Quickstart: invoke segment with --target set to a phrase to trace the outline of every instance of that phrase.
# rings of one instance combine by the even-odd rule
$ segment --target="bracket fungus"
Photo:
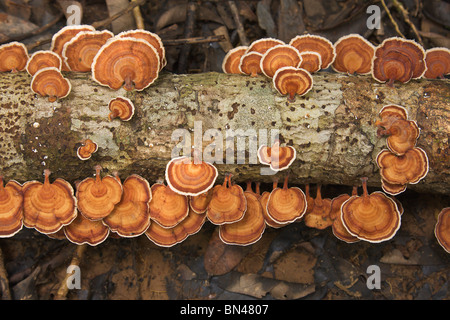
[[[283,67],[292,67],[297,68],[302,61],[302,59],[298,50],[292,46],[288,45],[276,45],[265,52],[262,57],[260,63],[260,67],[264,75],[269,78],[273,78],[276,71]]]
[[[19,42],[14,41],[0,46],[0,72],[16,72],[21,71],[25,69],[28,61],[28,51],[25,45]]]
[[[188,196],[197,196],[207,191],[213,187],[218,175],[217,167],[207,162],[199,160],[197,149],[194,152],[193,160],[189,157],[185,156],[175,158],[167,163],[165,173],[165,177],[169,187],[177,193]]]
[[[310,73],[314,73],[319,71],[322,67],[322,62],[320,54],[316,52],[310,51],[305,51],[300,53],[301,60],[302,60],[299,66],[299,68],[303,69],[309,72]]]
[[[273,84],[277,91],[282,95],[288,95],[288,102],[295,102],[295,95],[301,96],[305,95],[312,89],[313,85],[313,79],[310,73],[304,69],[291,67],[284,67],[277,70],[273,78]]]
[[[257,195],[252,192],[245,191],[244,195],[246,199],[247,207],[243,218],[237,222],[219,225],[219,237],[224,243],[232,245],[240,245],[244,246],[252,244],[259,240],[264,232],[266,224],[263,213],[263,209]]]
[[[129,99],[125,97],[118,97],[111,99],[109,102],[108,107],[110,111],[108,115],[108,118],[110,121],[118,117],[119,118],[123,121],[128,121],[133,117],[135,110],[135,108],[133,102]]]
[[[269,49],[277,45],[283,45],[286,43],[285,42],[279,39],[271,38],[262,38],[254,41],[248,46],[247,51],[248,52],[257,52],[263,54]]]
[[[85,139],[80,147],[77,148],[77,155],[80,160],[87,160],[91,158],[92,154],[96,152],[98,150],[98,146],[95,142],[90,139]]]
[[[342,37],[337,40],[334,45],[336,52],[336,56],[331,68],[337,72],[352,74],[370,74],[375,50],[375,46],[359,34],[351,34]]]
[[[175,226],[185,219],[189,212],[189,200],[187,196],[176,193],[169,187],[160,183],[156,183],[151,186],[152,199],[149,204],[149,210],[150,218],[164,228],[171,228]]]
[[[434,230],[435,236],[438,242],[447,253],[450,253],[450,207],[449,207],[442,209],[438,215],[436,224]]]
[[[349,233],[359,239],[373,243],[377,243],[392,239],[400,227],[401,223],[401,216],[395,201],[381,192],[375,191],[369,195],[367,188],[367,178],[362,178],[363,196],[352,196],[341,205],[341,219],[343,224]]]
[[[4,238],[13,236],[22,229],[23,223],[23,196],[22,187],[16,180],[10,180],[5,186],[2,178],[4,177],[0,176],[0,238]]]
[[[374,79],[381,83],[388,82],[388,86],[393,86],[395,80],[402,83],[406,83],[410,80],[420,78],[426,70],[425,59],[425,52],[421,46],[412,40],[407,40],[397,37],[393,37],[384,40],[380,45],[376,47],[373,60],[371,73]]]
[[[325,38],[321,36],[315,35],[308,35],[299,35],[295,37],[290,40],[289,44],[297,49],[301,53],[307,51],[311,51],[319,53],[321,57],[322,65],[321,69],[326,69],[331,66],[334,61],[336,54],[335,48],[332,42]]]
[[[169,228],[165,228],[161,226],[157,223],[151,223],[145,234],[147,238],[157,245],[163,247],[171,247],[186,240],[189,236],[194,234],[201,230],[201,226],[202,227],[206,220],[206,214],[199,214],[195,213],[191,210],[189,210],[188,215],[179,223],[173,227]]]
[[[313,206],[308,208],[308,212],[304,215],[303,219],[305,224],[306,225],[311,228],[315,228],[321,230],[331,226],[333,222],[330,216],[331,204],[331,199],[326,198],[322,198],[321,191],[321,184],[318,184],[317,187],[316,196],[313,202],[309,203]]]
[[[64,47],[64,45],[74,37],[80,32],[85,31],[95,31],[94,27],[90,25],[69,25],[71,26],[66,26],[53,35],[51,43],[51,48],[49,49],[59,55],[62,60],[62,66],[61,71],[70,71],[69,67],[65,64],[64,59],[62,54]]]
[[[128,37],[137,39],[141,39],[147,42],[156,49],[160,61],[159,68],[159,72],[166,66],[167,62],[165,55],[165,49],[162,41],[160,37],[155,33],[145,30],[139,29],[131,30],[123,31],[116,36],[121,38]]]
[[[26,67],[26,71],[32,76],[39,70],[49,67],[54,67],[61,71],[62,63],[61,57],[52,51],[48,50],[40,50],[32,54],[28,60]]]
[[[95,169],[96,173],[94,178],[90,177],[83,180],[78,184],[76,195],[78,202],[78,209],[85,217],[91,220],[99,220],[108,216],[114,208],[116,204],[120,202],[122,196],[123,190],[121,183],[111,175],[108,175],[102,178],[101,173],[102,167],[96,164]]]
[[[116,204],[110,214],[103,219],[103,223],[107,225],[112,231],[123,237],[135,237],[144,233],[150,225],[149,204],[152,198],[151,188],[147,180],[136,174],[132,174],[125,179],[122,185],[123,190],[122,197],[119,203]],[[116,174],[116,178],[119,182],[121,180]]]
[[[277,183],[274,184],[267,203],[267,213],[274,222],[281,224],[287,224],[303,217],[307,208],[306,196],[300,188],[296,187],[288,187],[288,176],[286,176],[282,188],[277,187]]]
[[[394,121],[386,126],[383,126],[383,122],[379,122],[378,125],[384,127],[377,130],[377,134],[380,136],[387,136],[386,142],[388,149],[392,152],[397,155],[403,155],[407,151],[415,146],[420,133],[420,130],[416,122],[412,120],[398,120]]]
[[[74,195],[74,191],[71,185],[63,179],[58,178],[52,183],[49,182],[50,170],[46,169],[44,172],[45,178],[44,183],[37,181],[28,181],[24,183],[22,188],[23,192],[23,210],[24,218],[23,223],[26,228],[33,228],[44,234],[49,234],[57,232],[64,226],[72,222],[77,217],[77,200]]]
[[[92,78],[101,85],[107,86],[115,91],[123,87],[125,90],[130,91],[134,90],[141,91],[148,87],[155,81],[159,74],[160,67],[159,56],[155,48],[146,41],[141,39],[126,37],[122,38],[114,37],[107,41],[98,52],[93,61],[92,66]]]
[[[281,171],[289,168],[291,164],[295,161],[296,157],[296,149],[291,146],[280,146],[280,141],[276,140],[272,146],[270,147],[263,145],[259,147],[257,155],[260,163],[270,166],[271,170],[276,171]]]
[[[262,74],[261,66],[260,63],[263,56],[261,53],[257,52],[250,52],[246,53],[241,57],[240,62],[238,67],[240,71],[240,73],[244,74],[249,75],[252,77],[256,77],[257,75]]]
[[[209,189],[208,191],[196,196],[190,196],[189,199],[189,203],[190,207],[195,213],[202,214],[206,212],[207,208],[208,205],[212,197],[212,189]]]
[[[91,246],[95,246],[105,241],[110,233],[109,227],[103,224],[102,220],[93,221],[86,218],[80,213],[78,213],[76,218],[68,225],[64,226],[63,230],[66,238],[71,242],[75,244],[80,245],[87,244]]]
[[[380,169],[380,174],[383,180],[391,184],[397,185],[416,184],[427,175],[429,168],[428,158],[425,151],[419,147],[415,147],[410,149],[400,156],[394,154],[388,150],[384,149],[377,156],[376,160],[377,164]]]
[[[341,208],[342,204],[346,201],[352,196],[357,196],[357,187],[355,186],[353,190],[351,195],[347,194],[342,194],[332,199],[330,213],[329,215],[332,221],[332,232],[335,237],[345,242],[350,243],[355,243],[361,240],[350,234],[343,224],[341,218]]]
[[[210,222],[216,225],[221,225],[227,223],[232,223],[241,220],[244,216],[247,205],[243,189],[238,185],[231,185],[231,175],[227,174],[224,179],[223,184],[215,186],[212,190],[212,196],[206,211],[207,217]]]
[[[74,37],[64,44],[62,52],[62,56],[65,64],[70,71],[79,72],[87,72],[91,71],[92,62],[95,56],[100,49],[110,38],[114,37],[113,33],[107,30],[101,31],[83,31],[78,33]]]
[[[248,47],[246,46],[238,46],[228,51],[225,56],[222,62],[222,70],[224,73],[231,74],[240,74],[241,72],[240,68],[239,67],[241,58],[245,53],[246,52]]]
[[[425,55],[426,70],[423,76],[428,79],[444,79],[445,75],[450,74],[450,49],[442,47],[437,47],[426,50]]]
[[[71,84],[69,80],[63,76],[60,70],[54,67],[48,67],[39,70],[35,73],[32,79],[31,84],[31,90],[36,93],[44,97],[48,97],[49,102],[54,102],[58,99],[61,99],[69,95],[71,91]]]
[[[391,195],[397,195],[403,192],[407,189],[407,184],[396,184],[390,183],[385,180],[382,177],[381,182],[381,186],[384,192],[385,192]]]

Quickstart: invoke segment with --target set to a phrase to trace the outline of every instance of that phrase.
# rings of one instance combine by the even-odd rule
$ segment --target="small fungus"
[[[62,63],[61,57],[52,51],[48,50],[41,50],[37,51],[31,55],[27,63],[26,68],[27,72],[32,76],[38,71],[44,68],[50,67],[54,67],[61,71]]]
[[[257,153],[260,163],[271,166],[269,167],[274,171],[281,171],[289,168],[291,164],[295,161],[296,157],[296,151],[294,147],[290,146],[280,146],[280,141],[276,140],[272,146],[270,147],[263,145],[260,146]]]
[[[252,77],[256,77],[258,75],[262,73],[261,67],[260,63],[263,55],[261,53],[255,52],[247,52],[241,57],[240,62],[238,67],[240,71],[240,73],[244,74],[249,75]]]
[[[135,108],[133,102],[129,99],[125,97],[118,97],[111,99],[108,105],[108,107],[110,111],[108,115],[108,118],[110,121],[116,118],[120,118],[123,121],[128,121],[133,117],[135,110]]]
[[[342,37],[336,41],[334,45],[336,52],[336,57],[332,65],[332,67],[336,72],[352,74],[370,74],[371,72],[372,61],[376,47],[359,34],[351,34]]]
[[[77,155],[80,160],[86,160],[90,159],[93,153],[94,153],[98,150],[98,146],[95,142],[90,139],[85,139],[80,147],[78,147],[77,151]]]
[[[239,69],[240,61],[241,58],[245,53],[248,47],[246,46],[238,46],[228,51],[223,60],[222,65],[222,70],[224,73],[231,74],[241,74],[241,70]]]
[[[21,71],[25,69],[28,61],[28,51],[24,44],[14,41],[0,46],[0,72],[16,72]]]
[[[346,201],[352,196],[357,196],[357,187],[354,187],[351,195],[347,194],[342,194],[332,199],[330,213],[330,217],[333,222],[331,228],[332,226],[332,233],[339,239],[345,242],[350,243],[354,243],[360,241],[358,238],[350,234],[345,227],[342,222],[341,217],[341,208],[342,204]]]
[[[299,35],[295,37],[290,40],[289,44],[297,49],[301,53],[307,51],[311,51],[319,53],[321,56],[322,65],[321,69],[326,69],[331,66],[334,61],[336,54],[334,46],[332,42],[325,38],[321,36],[307,34],[309,35]]]
[[[0,238],[11,237],[21,230],[23,226],[23,196],[22,187],[16,180],[10,180],[5,186],[2,178],[4,177],[0,176]]]
[[[269,78],[273,78],[276,71],[283,67],[292,67],[297,68],[302,61],[302,59],[298,50],[292,46],[288,45],[276,45],[265,52],[262,57],[260,63],[260,67],[264,75]]]
[[[332,225],[333,221],[330,217],[331,203],[331,199],[326,198],[322,198],[321,191],[321,184],[317,185],[316,197],[314,198],[314,202],[312,202],[312,208],[309,208],[308,213],[305,214],[303,218],[305,225],[311,228],[315,228],[321,230],[326,228]]]
[[[284,41],[278,39],[272,38],[262,38],[252,42],[247,48],[247,52],[258,52],[262,54],[263,54],[269,49],[277,45],[285,45]]]
[[[444,79],[446,75],[450,74],[450,49],[442,47],[437,47],[426,50],[425,55],[425,61],[427,69],[424,74],[424,77],[428,79]]]
[[[322,63],[320,54],[316,52],[310,51],[305,51],[300,53],[301,60],[302,60],[299,66],[299,68],[303,69],[309,72],[310,73],[314,73],[319,71],[322,67]]]
[[[151,186],[152,200],[150,201],[149,210],[150,218],[164,228],[173,228],[187,217],[189,212],[189,200],[187,196],[176,193],[169,187],[160,183],[156,183]]]
[[[290,102],[295,102],[295,95],[301,96],[305,95],[312,89],[313,85],[313,79],[310,73],[304,69],[291,67],[284,67],[277,70],[273,78],[273,84],[277,91],[282,95],[287,95]]]
[[[78,212],[77,216],[70,224],[66,226],[62,229],[64,233],[66,238],[71,242],[75,244],[80,245],[87,244],[91,246],[95,246],[100,244],[105,241],[110,233],[110,229],[101,220],[93,221],[88,219]]]
[[[58,99],[61,99],[69,95],[71,91],[71,84],[69,80],[63,76],[60,70],[54,67],[49,67],[38,70],[34,75],[31,82],[31,90],[36,93],[44,97],[48,97],[49,102],[54,102]]]

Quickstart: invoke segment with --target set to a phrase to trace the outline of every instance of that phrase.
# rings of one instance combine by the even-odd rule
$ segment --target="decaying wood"
[[[270,130],[279,129],[281,141],[294,146],[297,151],[297,158],[289,169],[274,175],[261,175],[262,165],[249,163],[253,153],[247,149],[244,164],[216,164],[220,174],[218,183],[226,172],[231,172],[236,182],[244,182],[250,179],[267,183],[288,173],[292,184],[319,183],[349,185],[360,184],[360,177],[369,177],[369,186],[380,187],[380,175],[374,159],[385,146],[385,139],[377,137],[374,124],[382,107],[388,104],[399,104],[406,107],[412,120],[416,120],[422,131],[417,144],[427,152],[430,163],[430,170],[426,178],[408,188],[423,192],[450,193],[450,82],[446,80],[414,80],[406,84],[397,84],[392,88],[376,82],[369,76],[350,76],[324,72],[314,75],[313,91],[291,103],[277,92],[268,78],[214,73],[175,75],[164,72],[150,87],[141,92],[113,91],[92,81],[90,74],[67,73],[72,85],[72,91],[68,97],[53,103],[30,92],[30,75],[23,72],[17,74],[4,73],[0,75],[0,167],[6,181],[13,178],[22,183],[29,180],[43,180],[42,173],[46,167],[53,172],[51,179],[62,177],[73,183],[94,174],[94,164],[102,165],[104,174],[118,171],[121,177],[134,173],[142,175],[151,183],[164,179],[165,167],[180,139],[171,140],[174,129],[185,129],[193,135],[194,121],[201,123],[200,134],[209,129],[219,129],[224,140],[229,130]],[[136,113],[130,121],[108,120],[108,101],[120,95],[130,98],[135,103]],[[87,161],[79,160],[76,155],[77,148],[86,137],[98,142],[99,150]],[[203,147],[210,145],[213,141],[203,139]],[[259,143],[268,144],[269,140],[262,141],[259,135]]]

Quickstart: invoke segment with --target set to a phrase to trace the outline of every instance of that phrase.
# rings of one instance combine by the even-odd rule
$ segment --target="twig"
[[[56,295],[55,299],[58,300],[65,300],[69,289],[67,285],[67,281],[70,275],[72,274],[66,273],[66,275],[61,283]],[[76,249],[71,261],[70,265],[80,266],[79,265],[81,260],[86,249],[87,244],[83,244],[81,245],[77,245]]]
[[[133,13],[135,20],[137,29],[145,29],[144,19],[143,19],[139,6],[135,6],[137,7],[133,8]],[[138,0],[133,0],[130,2],[135,2]]]
[[[245,45],[243,46],[249,45],[249,41],[245,33],[245,31],[242,22],[240,18],[239,12],[237,7],[235,1],[228,1],[228,4],[233,15],[233,17],[237,27],[237,31],[240,39],[241,45]]]
[[[419,33],[416,27],[409,18],[409,14],[406,8],[397,0],[392,0],[393,2],[394,7],[398,10],[399,10],[403,17],[406,23],[411,27],[419,42],[423,47],[423,43],[422,38]]]
[[[391,21],[394,26],[394,27],[396,31],[402,38],[406,38],[402,33],[399,28],[399,27],[397,23],[394,19],[390,11],[385,2],[385,0],[381,0],[383,6]]]
[[[162,40],[165,47],[166,46],[171,46],[183,44],[196,44],[201,43],[216,42],[220,42],[225,40],[225,36],[223,35],[214,35],[216,36],[201,37],[197,37],[178,39],[172,39]]]
[[[196,18],[197,5],[196,1],[189,0],[187,7],[184,36],[186,38],[192,37]],[[189,55],[190,47],[190,43],[185,42],[180,51],[178,62],[178,73],[182,73],[186,72],[187,66],[187,59]]]

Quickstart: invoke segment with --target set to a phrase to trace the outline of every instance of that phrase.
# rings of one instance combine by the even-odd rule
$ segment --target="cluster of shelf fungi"
[[[428,173],[428,159],[426,153],[415,145],[420,132],[416,122],[409,119],[406,108],[398,105],[387,105],[380,112],[380,119],[376,124],[379,136],[386,136],[386,148],[377,157],[383,192],[367,193],[367,178],[362,178],[362,194],[354,187],[351,194],[344,194],[332,199],[321,198],[321,185],[317,185],[316,197],[310,196],[309,185],[303,190],[297,187],[289,187],[287,174],[281,187],[275,179],[272,191],[260,193],[258,181],[254,191],[250,181],[245,190],[233,181],[231,175],[225,175],[223,183],[217,185],[218,170],[211,164],[191,157],[178,157],[167,164],[165,177],[167,184],[157,183],[152,185],[143,177],[133,174],[123,179],[116,173],[102,177],[100,165],[95,166],[95,177],[89,177],[72,185],[60,177],[50,183],[50,170],[44,170],[44,182],[28,181],[22,184],[14,180],[0,183],[0,237],[12,237],[25,226],[36,230],[53,238],[66,239],[77,244],[99,245],[108,237],[134,237],[144,234],[157,245],[165,247],[173,246],[199,231],[207,220],[218,226],[221,240],[225,243],[235,245],[249,245],[259,240],[267,227],[278,228],[300,221],[313,228],[322,229],[330,227],[337,238],[350,243],[359,241],[382,242],[394,237],[401,224],[402,206],[394,196],[404,191],[408,184],[418,183]],[[443,78],[450,73],[450,51],[445,48],[424,49],[414,41],[395,37],[387,39],[377,47],[358,35],[348,35],[333,43],[323,37],[311,35],[301,35],[292,39],[289,44],[270,38],[257,40],[247,47],[240,46],[228,52],[222,64],[223,72],[255,76],[260,74],[273,79],[274,88],[289,101],[306,94],[313,86],[313,73],[329,68],[341,73],[370,75],[376,80],[392,87],[395,81],[402,83],[423,77],[431,79]],[[108,31],[97,31],[91,26],[67,26],[53,36],[51,50],[36,51],[30,56],[22,43],[13,42],[0,47],[0,72],[19,72],[25,70],[32,76],[31,90],[53,102],[68,96],[72,90],[70,80],[62,72],[91,72],[94,81],[113,90],[142,91],[153,83],[166,63],[164,45],[156,34],[143,30],[132,30],[115,35]],[[286,170],[296,158],[296,150],[290,146],[282,146],[277,142],[271,146],[262,146],[258,151],[259,162],[276,171]],[[439,215],[434,232],[439,244],[450,253],[450,208],[444,208]],[[123,121],[129,121],[134,113],[133,101],[124,97],[118,97],[109,102],[109,119],[119,118]],[[95,142],[87,138],[76,154],[80,160],[87,160],[99,149]],[[134,66],[145,65],[145,71]]]

